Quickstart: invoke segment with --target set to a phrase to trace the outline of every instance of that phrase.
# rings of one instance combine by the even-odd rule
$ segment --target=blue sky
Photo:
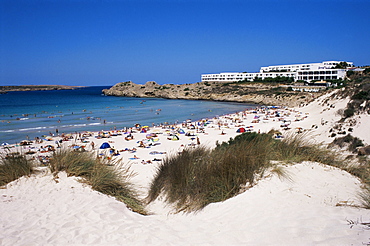
[[[370,65],[370,0],[258,0],[254,1],[240,0],[133,0],[121,1],[107,0],[103,1],[71,0],[60,1],[54,0],[0,0],[0,85],[47,84],[82,85],[112,85],[116,83],[130,80],[141,85],[147,81],[155,81],[160,84],[172,83],[178,84],[199,82],[201,73],[214,73],[234,71],[257,72],[261,66],[296,63],[319,62],[326,60],[342,60],[351,61],[358,65]]]

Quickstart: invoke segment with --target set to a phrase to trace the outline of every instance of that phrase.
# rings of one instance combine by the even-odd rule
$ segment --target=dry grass
[[[359,156],[358,161],[359,162],[355,164],[357,165],[349,165],[344,169],[353,175],[356,176],[361,179],[365,186],[365,188],[359,193],[359,197],[361,201],[364,208],[370,209],[370,161],[368,157],[365,157]]]
[[[213,150],[202,147],[187,150],[180,154],[167,157],[158,168],[155,176],[151,184],[148,196],[148,202],[153,202],[161,193],[165,198],[166,202],[174,204],[177,212],[183,211],[188,212],[200,210],[210,203],[223,201],[240,193],[246,185],[252,186],[264,173],[268,169],[278,174],[280,178],[290,179],[289,174],[281,167],[271,165],[271,160],[286,162],[317,161],[325,164],[338,165],[341,161],[334,153],[317,145],[310,144],[302,137],[298,136],[285,138],[283,141],[273,139],[271,134],[243,133],[225,143],[220,144]]]
[[[13,154],[9,154],[6,156],[1,156],[0,159],[0,186],[6,185],[6,184],[19,178],[26,175],[30,175],[33,171],[33,162],[29,160],[23,155],[12,153]]]
[[[370,185],[367,185],[365,189],[363,189],[363,191],[359,193],[359,197],[361,201],[361,204],[364,208],[369,209],[370,209]]]
[[[120,165],[120,161],[106,163],[89,152],[76,152],[68,150],[60,150],[54,153],[50,161],[50,168],[53,173],[56,173],[62,171],[66,171],[69,176],[75,176],[84,178],[83,182],[91,185],[92,189],[96,190],[100,192],[114,197],[118,200],[125,203],[132,211],[142,214],[147,214],[142,203],[138,198],[138,194],[129,180],[134,174],[130,171],[128,167]]]
[[[291,182],[293,182],[292,178],[290,174],[286,169],[284,166],[280,165],[274,165],[270,171],[278,176],[280,180],[285,180]]]
[[[62,171],[66,171],[69,176],[85,177],[85,178],[91,175],[93,169],[97,164],[98,160],[92,153],[86,152],[80,152],[72,151],[65,149],[60,149],[53,154],[49,164],[51,169],[52,173],[56,173]]]
[[[307,137],[303,134],[299,134],[297,135],[292,135],[288,136],[282,141],[277,141],[274,145],[273,151],[275,156],[273,158],[276,160],[287,162],[295,162],[310,161],[317,162],[338,167],[342,165],[344,161],[339,154],[331,150],[320,145],[309,142]]]
[[[182,153],[174,156],[167,157],[159,167],[151,186],[148,197],[149,202],[154,201],[162,192],[167,202],[175,205],[177,212],[182,211],[189,212],[199,210],[213,202],[223,201],[239,193],[241,188],[247,183],[253,184],[257,176],[265,171],[270,165],[269,159],[270,139],[264,136],[259,138],[254,138],[250,141],[246,141],[236,144],[233,143],[221,145],[213,150],[202,147],[186,150]]]

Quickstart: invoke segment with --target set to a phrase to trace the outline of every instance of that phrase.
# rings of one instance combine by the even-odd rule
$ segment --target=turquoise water
[[[110,130],[115,128],[120,129],[124,127],[131,127],[138,123],[144,125],[148,125],[164,123],[180,123],[186,119],[196,120],[232,113],[244,110],[256,106],[249,104],[192,100],[179,100],[148,98],[140,98],[110,97],[102,95],[101,90],[107,87],[96,86],[98,87],[89,87],[73,90],[43,91],[13,92],[0,95],[0,143],[6,142],[12,144],[28,138],[33,139],[38,136],[47,135],[51,133],[55,134],[57,129],[59,133],[66,133],[86,131],[91,131]]]

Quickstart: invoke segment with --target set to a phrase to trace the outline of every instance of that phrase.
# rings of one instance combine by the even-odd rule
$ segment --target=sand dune
[[[22,178],[8,185],[7,189],[1,191],[1,245],[85,244],[146,245],[279,245],[360,245],[369,241],[369,229],[359,222],[368,222],[370,218],[370,211],[350,206],[336,206],[340,204],[359,205],[356,195],[361,184],[358,180],[342,170],[314,163],[307,162],[288,167],[292,181],[281,180],[276,176],[267,177],[245,193],[221,203],[212,204],[196,214],[159,214],[147,216],[139,215],[128,210],[125,205],[107,196],[103,195],[76,181],[76,178],[68,178],[62,172],[56,182],[49,174],[41,177]]]

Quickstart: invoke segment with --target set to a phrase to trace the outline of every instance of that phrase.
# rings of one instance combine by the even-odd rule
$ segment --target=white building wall
[[[323,61],[325,62],[317,63],[295,64],[287,65],[280,65],[264,67],[261,67],[260,72],[279,71],[284,70],[294,72],[294,71],[307,70],[312,70],[327,69],[331,69],[341,62],[344,62],[342,61]],[[352,66],[354,62],[348,62],[346,63]]]
[[[308,81],[317,80],[340,79],[344,79],[347,69],[334,69],[332,68],[342,61],[326,61],[319,63],[296,64],[286,65],[279,65],[275,66],[261,67],[260,72],[256,73],[242,73],[238,72],[234,73],[204,74],[200,75],[203,82],[207,81],[209,82],[213,81],[228,82],[235,82],[247,79],[249,81],[253,80],[257,77],[264,79],[269,77],[274,78],[279,77],[294,77],[294,81],[300,80],[304,80]],[[351,66],[354,64],[351,62],[346,62]]]

